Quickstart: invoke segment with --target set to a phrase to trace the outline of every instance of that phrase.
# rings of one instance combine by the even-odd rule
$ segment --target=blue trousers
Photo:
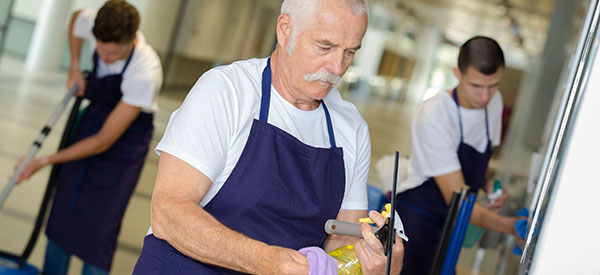
[[[66,251],[57,245],[53,241],[48,240],[46,251],[44,264],[43,271],[45,275],[66,275],[69,267],[71,254]],[[84,262],[82,271],[82,275],[107,275],[110,273],[106,270],[104,270],[92,265],[88,264]]]

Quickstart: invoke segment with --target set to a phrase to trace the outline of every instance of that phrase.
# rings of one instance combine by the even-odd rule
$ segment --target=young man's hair
[[[97,40],[106,43],[114,42],[112,43],[126,44],[134,40],[140,23],[140,18],[137,10],[130,4],[122,0],[109,0],[100,9],[97,14],[92,32]]]
[[[486,75],[494,74],[500,68],[505,66],[504,56],[502,50],[497,42],[489,37],[479,36],[475,36],[467,41],[461,46],[458,58],[458,67],[462,73],[466,73],[469,66]]]

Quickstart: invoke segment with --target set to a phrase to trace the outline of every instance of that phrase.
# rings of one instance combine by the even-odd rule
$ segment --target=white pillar
[[[385,47],[386,36],[386,32],[369,26],[362,41],[361,49],[358,51],[358,55],[355,61],[355,65],[360,71],[360,77],[368,81],[371,76],[375,76],[378,74],[378,70]]]
[[[30,71],[52,71],[58,69],[62,55],[63,48],[67,39],[67,23],[70,18],[71,4],[73,0],[43,0],[41,6],[34,30],[33,35],[26,59],[26,69]]]
[[[428,85],[429,77],[432,72],[440,41],[440,32],[434,25],[425,25],[417,34],[415,48],[415,66],[407,90],[407,100],[414,102],[421,102]]]
[[[359,78],[356,86],[354,92],[358,95],[365,97],[369,96],[369,92],[371,89],[371,80],[378,74],[378,70],[385,47],[385,40],[386,35],[385,31],[380,30],[374,27],[368,27],[368,28],[362,41],[361,49],[359,50],[354,62],[354,66],[357,68]]]

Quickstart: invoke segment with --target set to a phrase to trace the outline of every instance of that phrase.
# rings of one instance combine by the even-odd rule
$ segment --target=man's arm
[[[84,40],[75,36],[73,33],[75,22],[77,18],[81,12],[81,10],[73,12],[70,22],[68,31],[69,43],[70,55],[71,63],[70,61],[69,75],[67,84],[67,88],[71,89],[74,84],[80,85],[76,95],[82,97],[84,92],[86,83],[82,73],[79,66],[80,60],[81,51]]]
[[[247,237],[224,226],[202,208],[198,204],[206,194],[212,184],[211,180],[201,172],[185,162],[165,152],[160,154],[157,177],[151,201],[151,223],[153,232],[156,237],[165,240],[180,252],[196,260],[209,264],[216,265],[243,272],[257,274],[307,274],[309,270],[308,261],[304,256],[295,250],[269,245]]]
[[[516,232],[514,228],[514,224],[517,219],[510,217],[502,216],[476,203],[475,202],[470,222],[483,228],[509,234],[516,235]],[[435,180],[447,204],[449,203],[453,191],[458,190],[467,185],[464,182],[462,171],[458,170],[453,172],[439,176],[434,177]]]
[[[121,100],[111,112],[103,124],[100,130],[95,134],[83,139],[52,155],[38,158],[30,160],[17,178],[17,183],[27,179],[40,169],[48,165],[83,159],[92,156],[100,154],[111,148],[112,146],[130,126],[132,122],[136,119],[140,112],[140,108],[124,103]]]

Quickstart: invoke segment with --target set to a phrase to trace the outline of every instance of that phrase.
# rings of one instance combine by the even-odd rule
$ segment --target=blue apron
[[[435,250],[441,234],[443,223],[448,207],[433,176],[420,186],[397,195],[397,205],[396,209],[402,218],[403,223],[407,225],[405,234],[410,237],[410,241],[404,244],[405,252],[402,274],[427,274],[432,263]],[[485,109],[486,131],[488,142],[485,152],[481,153],[472,147],[463,142],[463,130],[456,88],[453,91],[453,97],[457,106],[461,139],[458,148],[457,152],[462,172],[465,182],[470,188],[470,192],[477,192],[482,187],[489,161],[493,152],[489,136],[487,108]]]
[[[321,102],[325,113],[331,148],[316,148],[305,144],[286,132],[268,123],[271,89],[271,81],[270,58],[262,76],[262,93],[259,120],[254,119],[248,140],[238,161],[231,174],[216,195],[204,208],[209,213],[226,226],[251,238],[272,245],[285,247],[297,250],[309,246],[322,246],[327,236],[324,230],[324,225],[327,219],[336,218],[341,205],[345,189],[345,173],[342,148],[336,147],[332,123],[325,102]],[[151,234],[145,238],[142,252],[134,270],[134,274],[240,274],[235,271],[198,262],[180,253],[165,241],[157,238]]]
[[[139,177],[147,152],[153,129],[153,114],[141,113],[130,126],[108,150],[101,154],[81,160],[62,164],[57,179],[57,188],[46,230],[48,238],[68,252],[76,255],[85,262],[106,270],[110,269],[124,212]],[[94,68],[86,87],[84,96],[90,100],[90,104],[82,117],[70,143],[77,142],[98,132],[107,117],[121,99],[122,93],[120,88],[124,72],[127,68],[134,53],[133,50],[120,74],[109,75],[101,78],[96,77],[98,65],[98,54],[94,54]]]

